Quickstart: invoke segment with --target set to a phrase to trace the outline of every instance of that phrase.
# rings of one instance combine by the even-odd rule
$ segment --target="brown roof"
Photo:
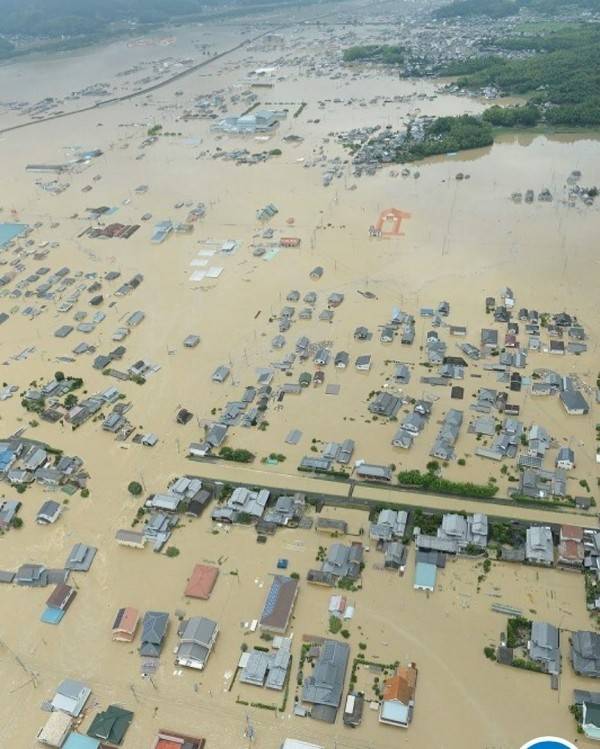
[[[137,609],[130,607],[126,607],[118,610],[113,626],[113,632],[123,632],[132,635],[135,633],[139,620],[139,612]]]
[[[70,586],[63,583],[57,585],[52,593],[46,601],[46,605],[50,607],[65,610],[68,608],[72,600],[76,596],[76,591]]]
[[[385,681],[383,699],[386,700],[398,700],[404,704],[407,704],[414,699],[418,672],[413,663],[407,667],[398,667],[395,674],[389,679]]]
[[[572,539],[578,541],[582,541],[583,537],[583,528],[571,525],[561,525],[561,538],[566,539]]]
[[[559,545],[559,558],[578,562],[583,561],[584,555],[583,545],[579,542],[571,539],[561,541]]]
[[[208,565],[196,564],[184,592],[186,596],[207,600],[210,596],[219,574],[219,568]]]
[[[294,605],[298,589],[298,580],[293,578],[282,575],[274,575],[273,583],[267,595],[261,616],[260,623],[261,628],[279,632],[283,632],[287,629]]]
[[[192,749],[202,749],[205,743],[204,738],[193,737],[163,729],[160,729],[152,749],[180,749],[184,747]]]

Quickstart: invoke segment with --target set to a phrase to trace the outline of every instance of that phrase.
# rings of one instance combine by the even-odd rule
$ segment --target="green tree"
[[[342,628],[342,621],[336,616],[329,616],[329,633],[336,634],[340,632]]]
[[[135,481],[131,481],[128,485],[127,489],[129,493],[133,496],[140,496],[143,491],[143,487],[139,482]]]

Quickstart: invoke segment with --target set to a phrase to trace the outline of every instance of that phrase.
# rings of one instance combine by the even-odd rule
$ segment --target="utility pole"
[[[246,728],[244,733],[244,737],[248,739],[250,746],[254,742],[255,738],[255,730],[250,718],[249,714],[246,714]]]

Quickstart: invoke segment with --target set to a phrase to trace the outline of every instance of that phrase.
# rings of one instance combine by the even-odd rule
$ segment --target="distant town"
[[[590,0],[559,6],[549,0],[462,0],[413,4],[292,2],[281,5],[108,2],[93,11],[59,0],[52,17],[25,0],[0,18],[0,145],[5,173],[0,200],[0,460],[0,746],[43,746],[67,749],[196,749],[243,746],[270,749],[392,749],[401,744],[423,747],[509,749],[539,736],[558,736],[583,748],[600,736],[600,584],[600,378],[596,259],[600,174],[597,6]]]

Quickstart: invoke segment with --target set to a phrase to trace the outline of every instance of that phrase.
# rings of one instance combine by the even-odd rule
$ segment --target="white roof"
[[[355,695],[349,694],[347,697],[345,708],[344,712],[350,714],[352,713],[354,709],[355,699]]]
[[[60,711],[56,711],[51,713],[44,727],[40,730],[37,736],[38,741],[53,747],[61,747],[71,729],[72,723],[72,718],[67,713]]]
[[[318,745],[295,739],[286,738],[281,748],[282,749],[324,749]]]

